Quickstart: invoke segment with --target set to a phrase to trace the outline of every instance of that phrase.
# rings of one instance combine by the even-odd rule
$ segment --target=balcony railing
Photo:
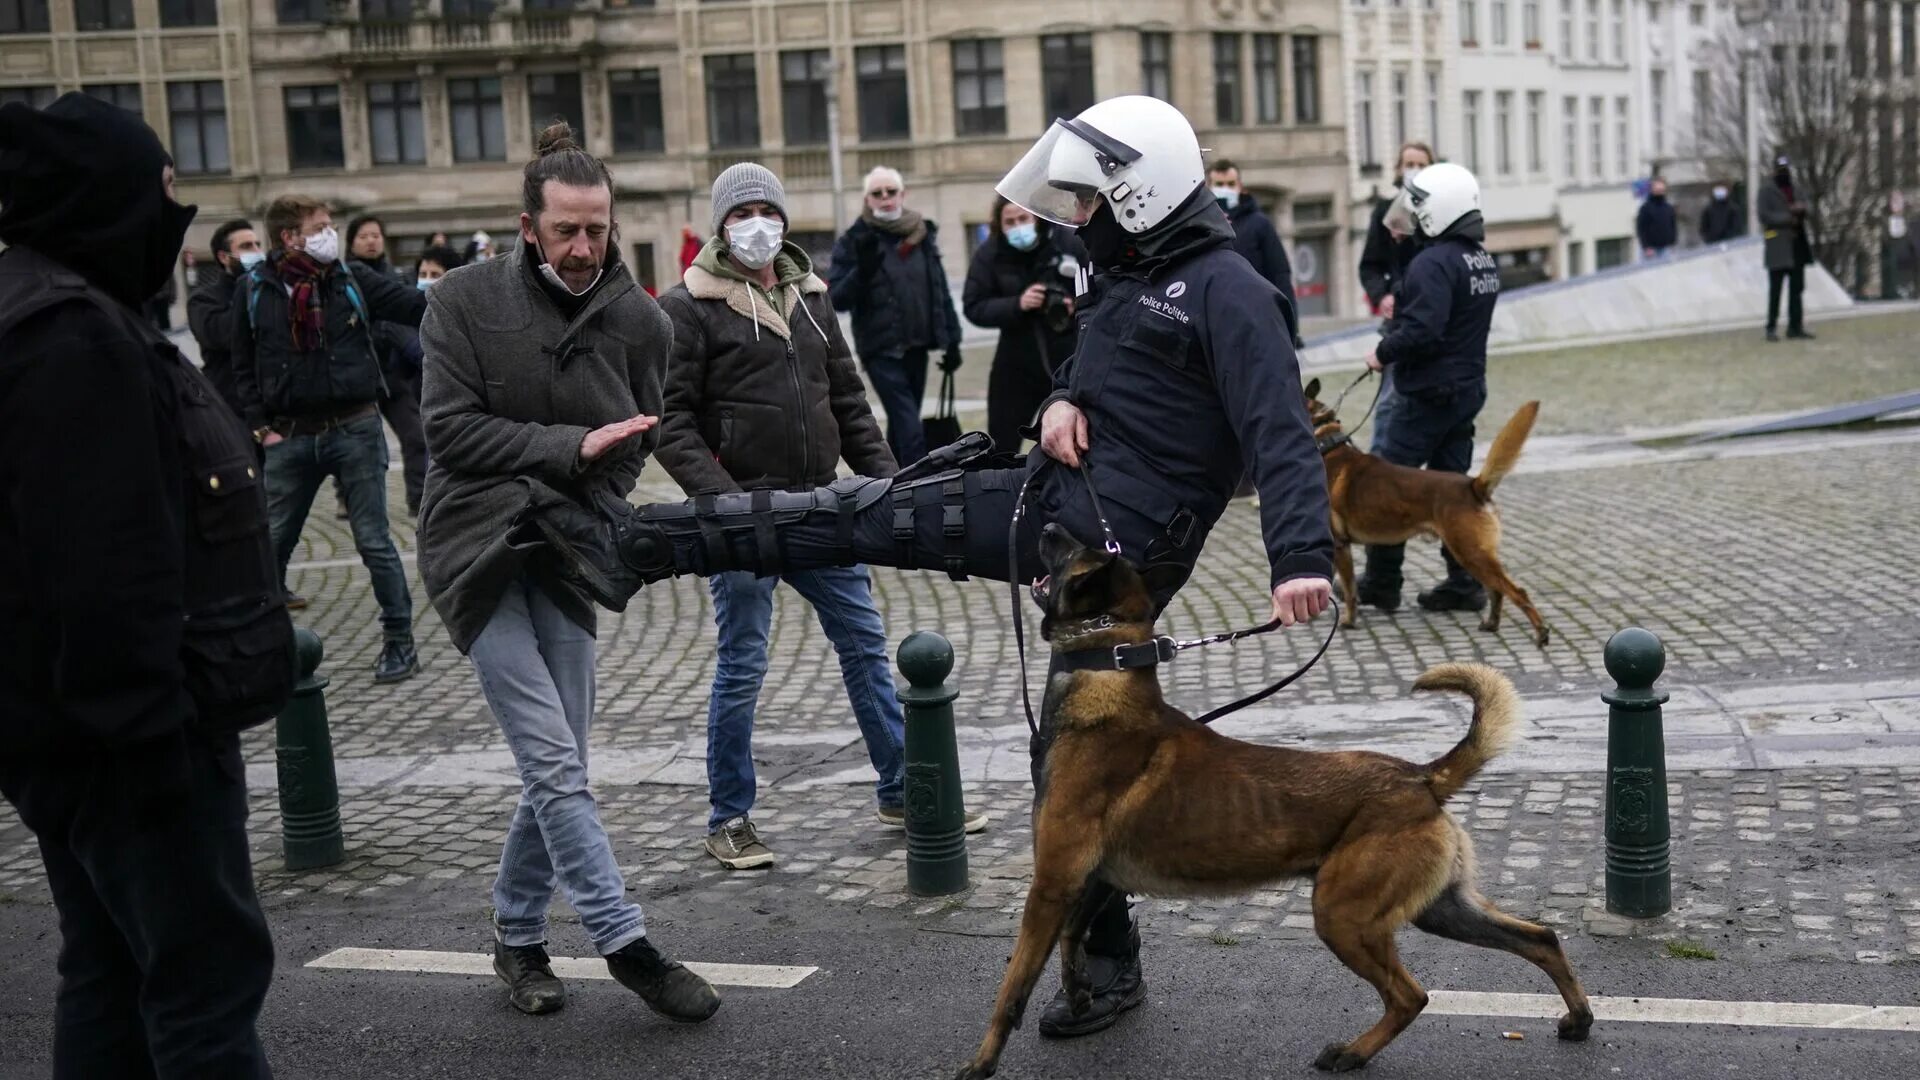
[[[590,32],[576,29],[573,15],[563,12],[491,17],[471,16],[412,22],[365,22],[352,25],[348,49],[355,58],[370,59],[513,51],[536,47],[570,46]]]

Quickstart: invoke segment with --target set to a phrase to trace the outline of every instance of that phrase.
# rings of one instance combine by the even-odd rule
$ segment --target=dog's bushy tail
[[[1470,728],[1465,738],[1444,756],[1424,766],[1436,797],[1444,802],[1475,776],[1485,765],[1508,748],[1517,733],[1521,717],[1519,698],[1508,679],[1490,666],[1474,663],[1445,663],[1430,668],[1414,681],[1415,690],[1452,690],[1462,692],[1473,700],[1474,710]]]
[[[1521,406],[1496,436],[1492,443],[1481,472],[1472,479],[1472,492],[1480,502],[1488,502],[1495,487],[1514,467],[1535,422],[1539,408],[1539,401],[1530,401]]]

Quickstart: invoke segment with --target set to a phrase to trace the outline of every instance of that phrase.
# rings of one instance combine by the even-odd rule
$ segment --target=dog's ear
[[[1307,398],[1317,400],[1321,389],[1321,383],[1318,377],[1314,377],[1306,385],[1303,390],[1304,394]]]

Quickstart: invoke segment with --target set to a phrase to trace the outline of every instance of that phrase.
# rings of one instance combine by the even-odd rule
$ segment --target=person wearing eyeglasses
[[[901,172],[882,165],[865,177],[865,204],[861,217],[839,237],[832,252],[828,280],[833,309],[852,314],[855,345],[862,365],[881,400],[886,417],[886,440],[897,462],[914,462],[927,453],[921,418],[930,351],[943,352],[942,371],[954,371],[960,364],[960,326],[937,243],[937,224],[905,206],[906,192]]]

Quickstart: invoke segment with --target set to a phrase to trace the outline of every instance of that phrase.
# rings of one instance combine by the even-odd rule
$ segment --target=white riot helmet
[[[1423,234],[1429,238],[1438,237],[1469,213],[1481,211],[1480,189],[1476,179],[1468,169],[1450,161],[1427,166],[1405,180],[1404,188],[1413,217]]]
[[[1130,234],[1142,234],[1163,222],[1206,181],[1200,146],[1190,123],[1173,105],[1155,98],[1130,94],[1099,102],[1072,119],[1058,119],[996,186],[996,192],[1036,216],[1069,228],[1086,224],[1103,196],[1110,204],[1115,220]]]

